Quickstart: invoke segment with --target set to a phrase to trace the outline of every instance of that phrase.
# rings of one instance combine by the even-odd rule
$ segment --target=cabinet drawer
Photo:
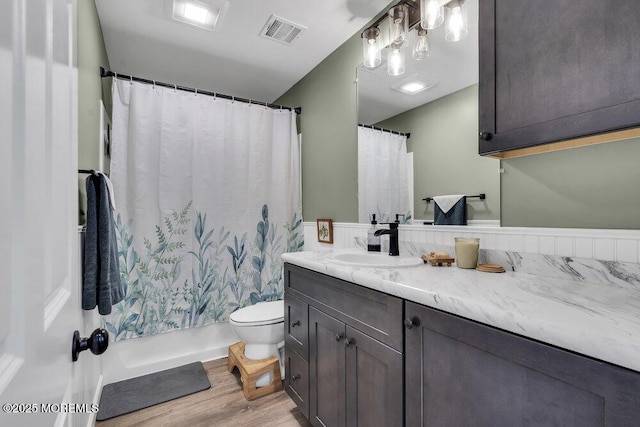
[[[285,264],[285,295],[292,295],[300,300],[320,309],[324,312],[399,351],[403,352],[403,307],[401,299],[339,279],[289,264]]]
[[[305,303],[293,297],[289,294],[285,294],[285,321],[285,342],[288,347],[296,351],[304,360],[308,360],[308,305]]]
[[[285,350],[285,389],[287,393],[307,419],[309,419],[309,367],[308,362],[304,360],[294,351],[286,345]]]

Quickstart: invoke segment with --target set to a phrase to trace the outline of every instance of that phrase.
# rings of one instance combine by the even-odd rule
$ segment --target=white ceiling
[[[225,18],[213,32],[171,19],[173,0],[95,0],[111,69],[115,72],[262,101],[273,102],[283,94],[344,42],[360,30],[381,11],[397,1],[381,0],[231,0]],[[468,11],[469,35],[461,42],[451,43],[444,40],[444,25],[429,32],[432,54],[425,62],[411,59],[411,43],[406,52],[406,73],[399,77],[387,76],[385,61],[376,71],[358,69],[359,123],[372,124],[469,86],[478,82],[478,0],[466,0],[464,6]],[[272,13],[307,28],[290,47],[264,38],[258,35]],[[421,73],[438,85],[415,95],[408,95],[392,90],[391,86],[415,73]]]
[[[173,0],[95,0],[111,69],[115,72],[257,100],[272,102],[284,93],[338,47],[362,28],[380,11],[389,4],[389,0],[333,0],[329,1],[293,0],[231,0],[225,18],[213,32],[170,19]],[[307,28],[291,47],[257,36],[272,13]]]

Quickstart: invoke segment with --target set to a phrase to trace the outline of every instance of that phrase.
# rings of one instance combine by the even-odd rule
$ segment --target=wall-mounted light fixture
[[[461,40],[467,36],[468,32],[468,23],[466,10],[462,6],[465,0],[451,0],[446,6],[449,11],[449,14],[446,26],[446,33],[445,37],[447,41],[456,42]]]
[[[448,10],[446,26],[445,40],[455,42],[461,40],[468,34],[467,10],[462,7],[466,0],[400,0],[400,2],[390,8],[385,16],[384,16],[362,32],[364,63],[365,67],[374,68],[381,64],[381,52],[383,48],[388,47],[387,67],[389,75],[396,76],[404,74],[404,49],[408,46],[409,32],[415,30],[412,56],[416,60],[422,60],[430,57],[430,47],[428,37],[428,31],[440,26],[445,20],[444,9]],[[381,30],[384,19],[388,19],[388,35],[387,42],[381,42],[382,37]]]
[[[372,27],[367,29],[362,33],[364,65],[369,68],[375,68],[381,64],[381,49],[379,37],[381,31],[376,27]]]

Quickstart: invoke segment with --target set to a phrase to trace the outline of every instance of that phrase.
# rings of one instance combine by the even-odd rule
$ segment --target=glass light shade
[[[388,13],[389,20],[390,42],[392,44],[403,47],[407,45],[408,23],[408,17],[409,13],[408,6],[402,4],[391,8]]]
[[[461,1],[453,0],[448,6],[449,10],[449,14],[446,26],[446,30],[445,37],[447,41],[456,42],[465,38],[468,34],[468,23],[466,9],[463,9]]]
[[[380,30],[377,28],[369,28],[362,33],[364,66],[370,68],[375,68],[381,64],[382,58],[379,38]]]
[[[414,39],[413,58],[416,60],[420,60],[427,59],[430,55],[430,46],[427,35],[427,30],[420,27],[418,27],[415,32]]]
[[[444,9],[441,5],[439,0],[420,0],[421,12],[421,24],[422,28],[429,30],[433,29],[441,25],[444,21]]]
[[[389,75],[393,76],[397,76],[402,75],[405,71],[405,59],[404,52],[401,48],[401,46],[395,46],[391,45],[390,48],[387,59],[388,68],[387,70]]]

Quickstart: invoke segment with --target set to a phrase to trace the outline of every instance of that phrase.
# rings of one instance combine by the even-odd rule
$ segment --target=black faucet
[[[390,256],[399,256],[398,231],[399,222],[394,222],[392,223],[385,223],[389,225],[389,229],[376,230],[374,234],[375,236],[379,236],[387,234],[390,236],[389,253]]]

